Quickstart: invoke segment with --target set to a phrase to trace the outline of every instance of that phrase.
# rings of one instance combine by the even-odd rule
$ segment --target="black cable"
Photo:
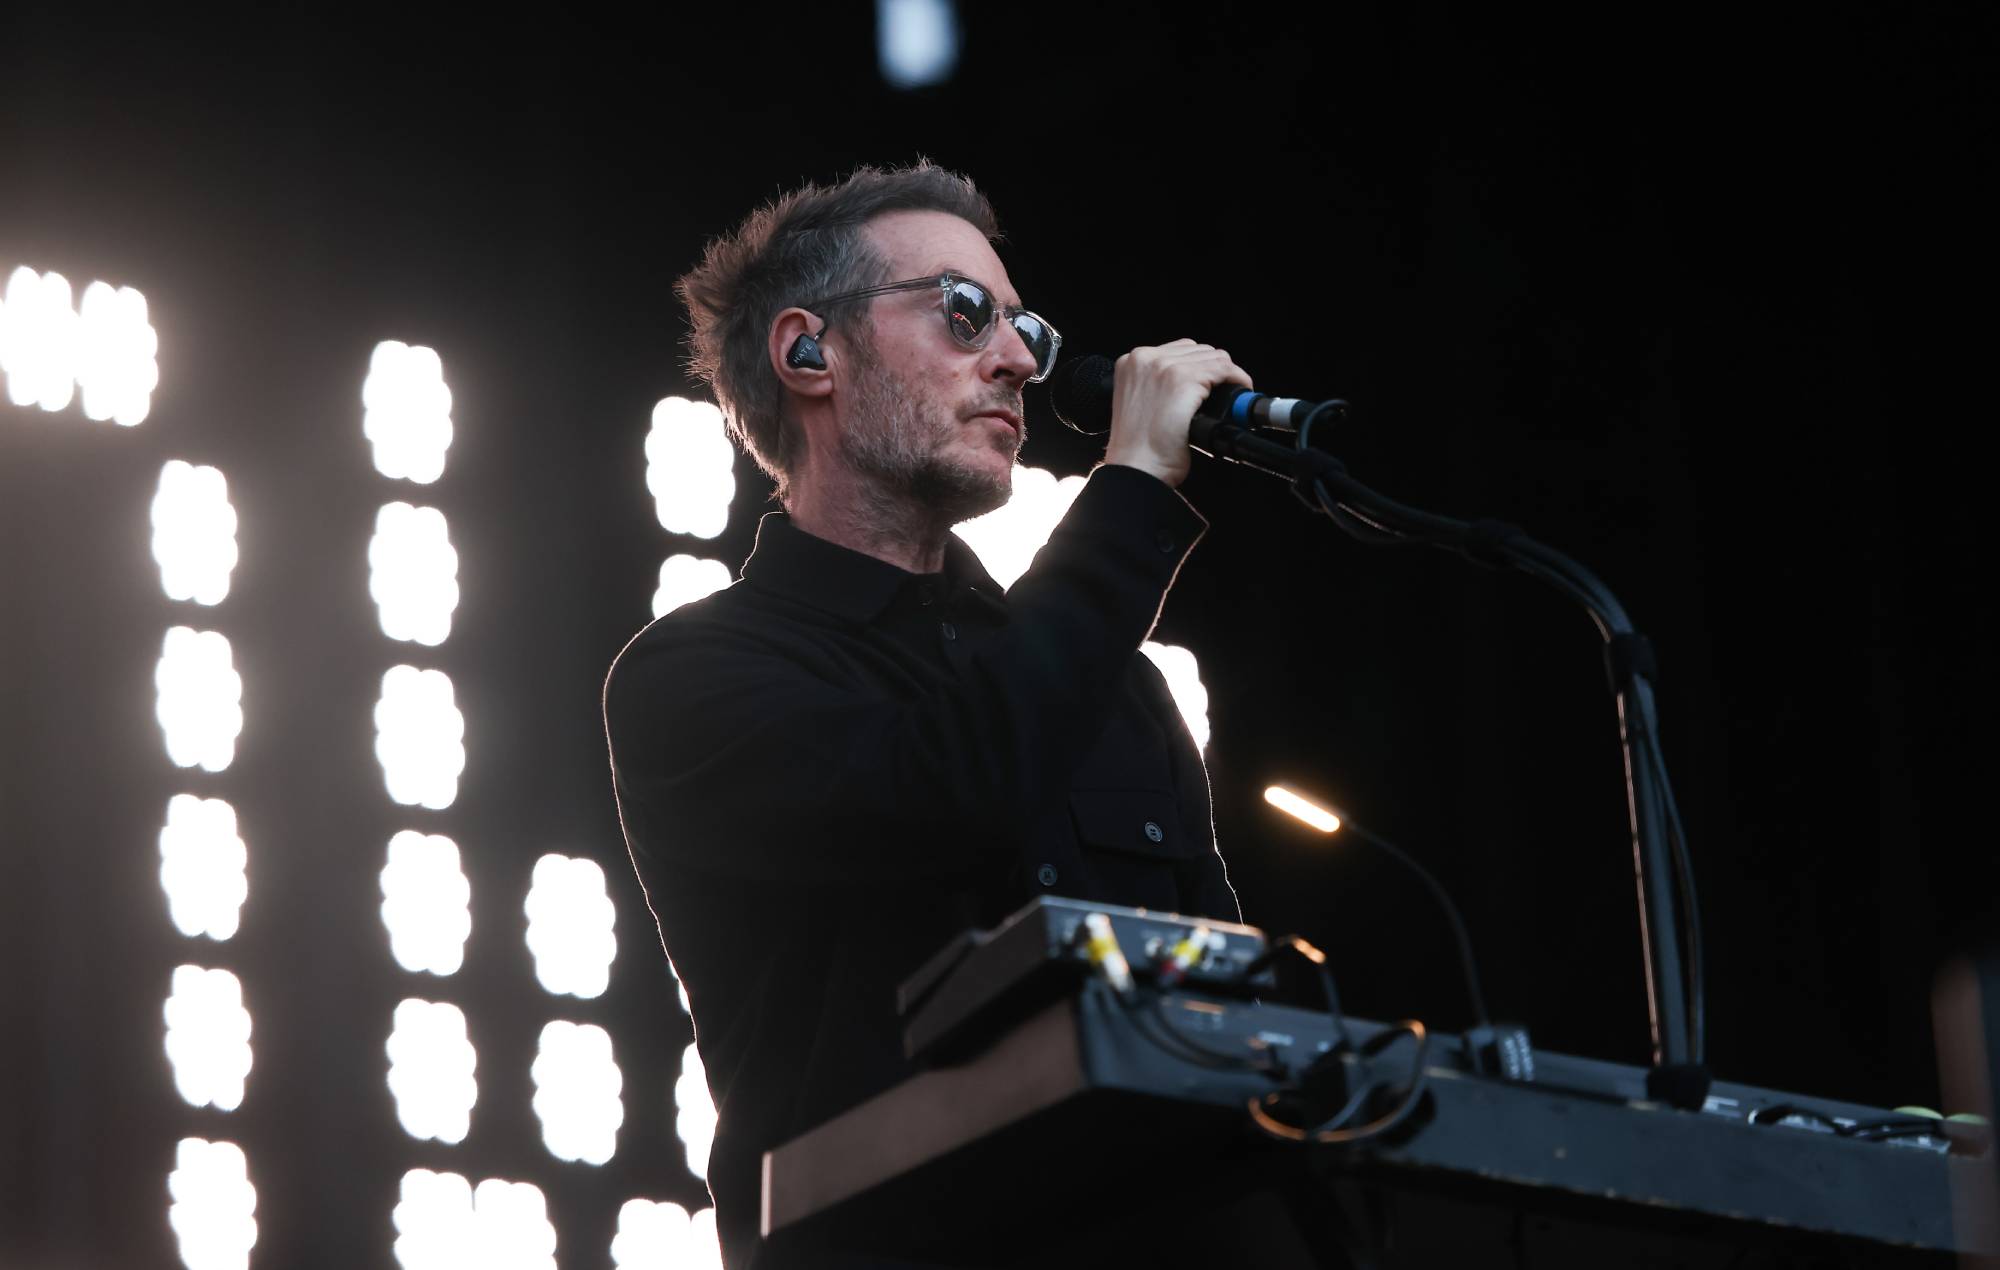
[[[1295,952],[1315,969],[1326,1001],[1330,1021],[1338,1037],[1340,1050],[1351,1051],[1355,1046],[1347,1027],[1334,979],[1324,953],[1301,936],[1292,934],[1271,941],[1264,951],[1245,966],[1238,976],[1238,984],[1245,984],[1286,952]]]
[[[1437,878],[1414,858],[1384,838],[1342,814],[1341,819],[1343,825],[1365,841],[1386,853],[1412,871],[1420,878],[1444,911],[1452,931],[1475,1021],[1479,1026],[1490,1027],[1491,1023],[1468,932],[1461,913]]]
[[[1945,1137],[1942,1122],[1925,1117],[1893,1117],[1885,1120],[1843,1123],[1812,1109],[1788,1103],[1779,1103],[1753,1110],[1746,1119],[1753,1125],[1775,1125],[1789,1118],[1803,1119],[1819,1124],[1834,1135],[1860,1140],[1879,1140],[1892,1137],[1919,1136]]]
[[[1184,1061],[1213,1070],[1252,1071],[1277,1080],[1283,1080],[1287,1074],[1274,1055],[1263,1060],[1211,1049],[1195,1040],[1173,1025],[1166,1013],[1168,998],[1166,994],[1142,989],[1143,995],[1125,1003],[1137,1031],[1155,1046]],[[1164,1036],[1148,1031],[1142,1007],[1150,1005]]]
[[[1290,1125],[1270,1114],[1278,1099],[1298,1090],[1281,1091],[1251,1099],[1247,1105],[1254,1127],[1268,1136],[1288,1141],[1335,1145],[1348,1145],[1386,1134],[1405,1122],[1420,1106],[1427,1088],[1429,1034],[1422,1022],[1414,1019],[1398,1023],[1364,1043],[1359,1052],[1362,1059],[1372,1058],[1406,1035],[1416,1040],[1409,1082],[1399,1102],[1378,1119],[1352,1129],[1339,1128],[1340,1121],[1351,1115],[1383,1086],[1366,1081],[1341,1110],[1315,1126]],[[1338,1061],[1327,1055],[1321,1061]]]

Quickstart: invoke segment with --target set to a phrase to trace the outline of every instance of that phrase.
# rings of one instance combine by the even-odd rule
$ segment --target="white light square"
[[[404,830],[392,836],[381,878],[383,897],[381,912],[395,959],[405,970],[443,975],[454,974],[462,966],[464,945],[470,933],[470,883],[461,869],[459,847],[447,836]]]
[[[17,406],[39,405],[44,411],[60,411],[73,400],[79,357],[80,321],[72,306],[72,288],[67,279],[58,273],[41,274],[23,265],[9,275],[0,312],[0,369],[5,371],[8,397]]]
[[[487,1178],[473,1187],[462,1174],[416,1169],[405,1174],[392,1220],[398,1233],[393,1250],[403,1270],[555,1270],[556,1232],[548,1220],[545,1198],[534,1185]]]
[[[390,797],[396,802],[439,810],[451,805],[456,798],[458,779],[465,766],[464,719],[455,704],[452,682],[444,672],[400,664],[386,672],[374,716],[377,729],[376,752]]]
[[[241,908],[247,898],[247,847],[239,835],[234,808],[224,800],[178,794],[169,799],[166,822],[160,834],[162,888],[167,896],[171,919],[182,934],[192,937],[204,935],[217,940],[230,939],[238,929]]]
[[[177,1238],[181,1260],[191,1270],[246,1270],[258,1232],[255,1218],[256,1190],[247,1177],[247,1161],[241,1148],[234,1143],[189,1137],[179,1141],[175,1167],[168,1177],[169,1223]]]
[[[221,633],[174,625],[166,633],[155,677],[157,692],[156,716],[162,728],[168,755],[176,765],[216,772],[226,769],[233,760],[235,744],[243,725],[242,680],[234,668],[230,643]]]
[[[655,405],[645,446],[648,489],[653,493],[658,522],[671,532],[713,539],[725,530],[736,487],[733,471],[734,453],[719,409],[713,404],[669,396]]]
[[[457,577],[459,557],[451,543],[446,518],[435,508],[414,506],[398,501],[381,507],[369,548],[370,592],[376,603],[381,628],[389,638],[436,646],[449,636],[454,612],[460,599]]]
[[[607,893],[603,870],[592,860],[549,854],[537,861],[525,905],[528,922],[526,940],[534,960],[537,978],[548,992],[587,998],[599,997],[607,988],[610,968],[616,954],[615,911]]]
[[[703,1208],[691,1215],[677,1203],[632,1199],[621,1206],[611,1250],[615,1270],[722,1270],[713,1208]]]
[[[171,992],[165,1003],[165,1047],[178,1091],[189,1104],[231,1111],[241,1105],[252,1060],[250,1043],[251,1019],[243,1004],[239,980],[229,971],[182,964],[173,972]]]
[[[433,349],[390,340],[376,345],[362,391],[364,408],[363,433],[371,444],[375,467],[384,475],[427,485],[441,477],[454,432],[451,417],[452,395],[443,377],[441,361]]]
[[[236,535],[239,520],[229,498],[226,480],[219,470],[210,466],[196,466],[177,459],[165,463],[151,508],[152,554],[160,566],[163,590],[171,600],[217,605],[229,594],[231,574],[239,559]]]
[[[412,1137],[452,1143],[462,1142],[469,1130],[469,1116],[477,1100],[476,1055],[467,1035],[464,1014],[454,1005],[407,998],[397,1006],[386,1048],[390,1062],[388,1082],[401,1124]]]
[[[79,358],[76,373],[85,416],[96,421],[111,420],[124,427],[136,426],[149,414],[151,396],[159,381],[157,333],[150,322],[146,300],[138,290],[94,281],[83,292],[78,325]]]
[[[623,1121],[622,1075],[613,1057],[610,1036],[600,1026],[556,1020],[544,1026],[531,1072],[536,1091],[531,1104],[541,1123],[545,1144],[556,1158],[599,1165],[608,1161],[616,1150],[616,1134]]]

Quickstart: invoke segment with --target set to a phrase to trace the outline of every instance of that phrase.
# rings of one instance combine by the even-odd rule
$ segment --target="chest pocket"
[[[1192,859],[1197,852],[1197,845],[1191,841],[1180,823],[1178,800],[1169,792],[1146,790],[1076,789],[1071,792],[1070,807],[1079,842],[1086,851],[1103,851],[1150,858],[1165,863]]]

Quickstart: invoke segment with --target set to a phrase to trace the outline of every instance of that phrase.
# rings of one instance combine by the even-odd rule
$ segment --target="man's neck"
[[[815,473],[816,478],[794,484],[785,505],[793,525],[814,536],[883,561],[911,573],[941,573],[953,522],[931,509],[887,494],[847,472],[831,478]]]

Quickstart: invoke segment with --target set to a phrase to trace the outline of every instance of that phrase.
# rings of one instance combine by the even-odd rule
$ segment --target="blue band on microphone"
[[[1235,397],[1231,404],[1230,411],[1230,416],[1233,421],[1244,424],[1248,423],[1250,408],[1254,400],[1259,395],[1251,391],[1246,390]]]

